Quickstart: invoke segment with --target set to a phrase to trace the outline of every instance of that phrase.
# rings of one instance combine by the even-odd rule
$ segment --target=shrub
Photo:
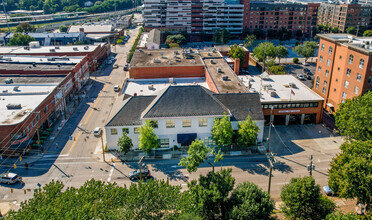
[[[299,59],[296,57],[294,58],[293,59],[293,63],[297,63],[295,64],[299,63]]]
[[[285,73],[283,66],[279,65],[277,65],[269,67],[269,71],[273,74],[278,75],[284,75]]]

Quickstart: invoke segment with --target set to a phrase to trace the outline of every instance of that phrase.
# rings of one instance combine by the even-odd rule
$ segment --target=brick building
[[[59,116],[66,113],[66,103],[72,101],[69,95],[73,90],[72,74],[71,73],[66,76],[51,76],[47,77],[43,76],[0,76],[0,85],[2,92],[0,96],[2,100],[0,108],[0,154],[4,156],[13,155],[26,152],[31,146],[36,144],[39,135],[53,124]]]
[[[365,93],[372,90],[372,37],[356,37],[352,35],[342,34],[319,34],[320,40],[316,71],[313,90],[326,100],[323,107],[328,111],[336,111],[341,103],[346,99],[350,99],[354,97]]]
[[[111,53],[110,44],[105,43],[101,43],[96,45],[84,45],[62,46],[39,46],[35,47],[29,46],[23,47],[25,46],[10,46],[0,47],[0,55],[12,55],[35,56],[51,56],[56,57],[69,56],[67,57],[74,56],[87,56],[89,64],[89,71],[95,71],[99,66],[109,55]]]
[[[340,32],[345,32],[348,27],[359,27],[363,26],[369,29],[372,27],[371,18],[371,6],[367,5],[353,4],[338,4],[322,3],[319,8],[318,17],[318,24],[328,25],[332,28],[338,28]]]
[[[244,23],[243,27],[248,30],[252,33],[255,30],[270,30],[274,32],[274,33],[279,31],[284,28],[289,31],[294,35],[297,31],[301,31],[304,34],[310,35],[311,31],[317,26],[317,18],[319,3],[296,3],[268,2],[256,1],[244,0]]]

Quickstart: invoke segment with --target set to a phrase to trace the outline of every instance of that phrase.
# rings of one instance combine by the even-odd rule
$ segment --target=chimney
[[[234,63],[234,71],[236,75],[239,75],[240,67],[240,59],[239,58],[235,58]]]

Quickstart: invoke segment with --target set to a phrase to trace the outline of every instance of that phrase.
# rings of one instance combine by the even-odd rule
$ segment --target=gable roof
[[[232,120],[239,121],[244,121],[249,114],[253,120],[264,120],[264,117],[261,106],[260,98],[258,93],[229,93],[227,94],[214,94],[214,98],[215,97],[224,105],[229,109],[232,115]]]
[[[220,116],[224,114],[231,115],[228,109],[216,99],[213,96],[213,92],[204,88],[204,87],[197,85],[193,86],[170,86],[166,89],[159,95],[143,113],[142,116],[143,119],[148,118],[179,117],[188,116]]]
[[[150,31],[148,37],[147,43],[154,43],[160,45],[160,38],[161,34],[160,30],[156,29],[154,29]]]
[[[146,108],[155,98],[157,96],[133,96],[131,97],[125,101],[123,106],[111,119],[106,125],[107,126],[112,126],[133,125],[141,125],[141,114]]]

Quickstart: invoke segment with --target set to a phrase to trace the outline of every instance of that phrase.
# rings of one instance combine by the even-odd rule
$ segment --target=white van
[[[114,87],[114,91],[117,92],[119,92],[120,89],[118,85],[115,85]]]

